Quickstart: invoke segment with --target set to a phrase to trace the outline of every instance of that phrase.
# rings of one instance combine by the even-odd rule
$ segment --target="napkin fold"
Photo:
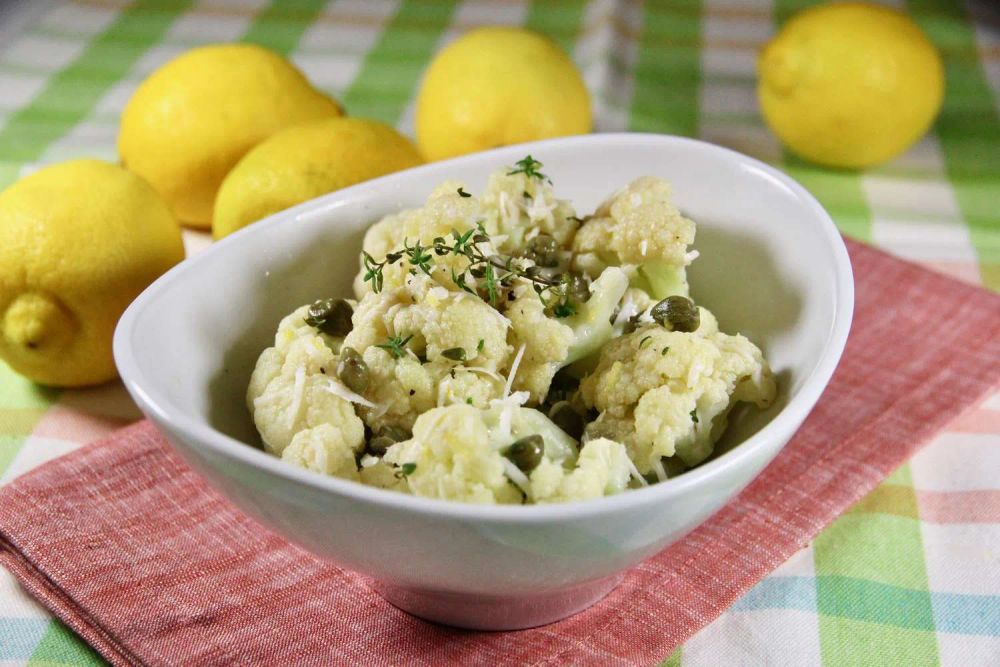
[[[738,497],[686,538],[631,570],[606,600],[569,619],[542,628],[508,633],[476,633],[429,624],[398,610],[368,589],[364,578],[314,558],[246,517],[210,488],[175,455],[152,425],[144,421],[30,472],[0,491],[0,560],[30,592],[114,664],[435,664],[451,660],[472,664],[648,664],[660,660],[808,542],[832,520],[867,493],[947,423],[986,394],[1000,380],[1000,298],[858,244],[848,243],[857,282],[854,326],[838,371],[814,411],[776,460]]]

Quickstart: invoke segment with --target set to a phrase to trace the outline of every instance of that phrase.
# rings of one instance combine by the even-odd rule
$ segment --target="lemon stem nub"
[[[9,305],[4,314],[2,324],[2,333],[8,345],[24,348],[29,351],[49,350],[61,347],[71,340],[78,327],[77,319],[62,303],[48,293],[28,292],[20,295]]]

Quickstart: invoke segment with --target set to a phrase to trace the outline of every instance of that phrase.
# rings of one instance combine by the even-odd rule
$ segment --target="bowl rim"
[[[725,471],[741,465],[774,438],[791,437],[811,411],[835,371],[848,338],[854,310],[853,269],[842,237],[832,219],[811,193],[791,177],[761,161],[728,148],[691,138],[659,134],[622,132],[573,136],[512,145],[422,165],[338,190],[277,213],[221,239],[167,271],[143,291],[128,307],[116,327],[113,344],[114,357],[123,383],[144,414],[155,422],[166,424],[189,443],[287,481],[381,507],[432,516],[472,519],[491,524],[529,524],[600,516],[665,501],[709,483]],[[675,478],[611,496],[561,503],[533,505],[483,505],[403,494],[298,468],[249,444],[225,434],[198,419],[190,417],[159,393],[136,361],[133,332],[144,311],[181,276],[195,270],[245,237],[306,214],[313,215],[341,205],[361,192],[418,174],[451,169],[487,160],[502,161],[512,155],[527,153],[538,154],[554,147],[578,146],[591,148],[609,144],[631,144],[647,146],[651,142],[667,145],[685,145],[716,153],[769,176],[778,185],[792,191],[813,213],[811,222],[828,243],[835,265],[834,287],[835,313],[818,361],[798,391],[774,417],[756,433],[727,452]]]

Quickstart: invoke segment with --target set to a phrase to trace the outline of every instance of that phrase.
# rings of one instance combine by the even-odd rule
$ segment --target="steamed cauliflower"
[[[662,458],[677,456],[688,466],[697,465],[711,454],[714,442],[724,428],[727,413],[735,402],[746,401],[766,408],[774,398],[774,381],[759,349],[741,335],[732,336],[717,332],[703,334],[668,331],[654,323],[614,340],[602,351],[597,368],[582,381],[580,389],[584,404],[599,411],[601,416],[592,424],[592,432],[624,443],[640,473],[660,472]]]
[[[631,464],[626,449],[622,444],[600,437],[584,444],[577,459],[575,468],[570,470],[547,459],[543,460],[530,476],[531,491],[534,502],[555,502],[596,498],[621,492],[626,489],[631,478]]]
[[[500,252],[515,253],[523,251],[532,238],[540,234],[551,236],[561,245],[569,246],[580,224],[573,208],[567,201],[556,198],[551,184],[546,179],[530,176],[523,171],[498,171],[491,175],[486,190],[481,199],[483,209],[490,221],[495,221],[497,234],[502,237],[498,243]]]
[[[594,277],[608,266],[627,266],[634,282],[657,300],[673,294],[687,295],[686,267],[697,255],[688,252],[688,246],[694,242],[695,226],[691,220],[683,216],[672,203],[670,184],[652,177],[643,177],[623,188],[596,210],[594,215],[580,228],[573,245],[575,266]]]
[[[626,450],[621,444],[604,439],[588,442],[577,456],[571,439],[538,411],[528,408],[518,408],[508,403],[486,411],[463,405],[436,408],[420,416],[414,426],[412,439],[395,445],[388,450],[383,460],[398,467],[410,494],[488,504],[504,504],[528,502],[551,502],[595,498],[624,491],[631,475]],[[529,432],[543,436],[545,454],[532,470],[520,470],[505,454],[505,449]]]
[[[306,437],[310,431],[325,427],[318,436],[325,439],[331,460],[340,456],[342,451],[359,452],[364,446],[364,425],[351,404],[332,391],[330,386],[338,381],[326,373],[335,366],[334,354],[320,335],[311,334],[297,325],[303,314],[299,310],[284,319],[276,337],[275,346],[263,352],[251,377],[247,399],[256,424],[266,448],[274,454],[283,456],[298,436]],[[304,461],[312,455],[305,452],[313,445],[303,438],[290,455]],[[332,474],[338,467],[323,471]]]
[[[734,405],[743,401],[765,408],[774,400],[776,385],[761,351],[745,337],[720,332],[714,315],[688,298],[686,268],[696,257],[694,224],[673,206],[669,184],[652,177],[640,178],[617,192],[582,223],[568,202],[558,199],[540,163],[529,157],[493,174],[480,197],[458,181],[442,183],[421,207],[386,216],[367,231],[354,288],[358,300],[326,299],[298,308],[280,322],[273,345],[262,352],[248,386],[248,405],[266,450],[298,467],[400,493],[483,504],[547,503],[598,498],[666,479],[711,457]]]
[[[361,354],[368,370],[369,382],[363,398],[369,403],[358,408],[369,427],[377,431],[391,424],[409,429],[420,414],[435,406],[460,401],[482,406],[502,392],[504,381],[497,371],[507,364],[510,354],[507,338],[508,320],[477,297],[463,292],[449,291],[424,275],[408,276],[400,287],[369,293],[359,302],[352,319],[353,329],[343,341],[343,345]],[[396,350],[386,342],[393,340],[407,342]],[[465,358],[460,366],[445,353]]]

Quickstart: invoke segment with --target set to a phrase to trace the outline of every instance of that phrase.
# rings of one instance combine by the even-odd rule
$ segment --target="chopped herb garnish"
[[[417,464],[412,462],[404,463],[401,467],[401,472],[405,477],[411,474],[417,469]]]
[[[661,356],[665,356],[668,352],[670,348],[667,346],[668,347],[664,347],[661,351]]]
[[[484,279],[487,292],[488,300],[491,306],[495,307],[497,304],[497,283],[493,264],[489,261],[485,263]]]
[[[563,318],[573,316],[577,311],[573,303],[567,300],[564,300],[554,306],[553,313],[556,318]]]
[[[441,354],[446,358],[455,361],[466,361],[466,352],[464,348],[460,347],[445,349]]]
[[[430,275],[430,263],[433,259],[431,255],[427,252],[428,248],[423,247],[419,241],[412,247],[408,246],[406,240],[404,240],[404,249],[407,253],[410,264],[422,270],[425,274]]]
[[[650,341],[652,337],[648,335],[641,339],[639,346],[639,349],[642,349],[646,343]]]
[[[473,400],[471,397],[467,397],[465,401],[467,403],[465,404],[471,405],[473,404]]]
[[[378,347],[386,350],[396,359],[402,358],[405,354],[404,349],[407,343],[414,337],[410,335],[404,338],[401,336],[390,337],[386,343],[375,345]]]
[[[485,341],[484,339],[479,339],[477,346],[477,353],[481,353],[484,349]]]
[[[516,168],[511,171],[507,172],[507,175],[512,175],[522,173],[529,177],[533,177],[542,180],[549,180],[546,175],[538,171],[543,165],[543,164],[533,158],[529,154],[525,157],[515,163]]]
[[[467,192],[461,187],[459,187],[457,191],[457,192],[460,196],[464,198],[468,198],[472,196],[471,194]]]
[[[699,420],[696,409],[693,409],[690,413],[690,415],[692,419],[695,424],[699,423]]]
[[[385,261],[377,263],[369,253],[362,251],[363,265],[365,272],[363,279],[366,282],[371,282],[372,290],[377,293],[382,291],[384,278],[383,273],[383,267],[389,260],[388,255]]]

